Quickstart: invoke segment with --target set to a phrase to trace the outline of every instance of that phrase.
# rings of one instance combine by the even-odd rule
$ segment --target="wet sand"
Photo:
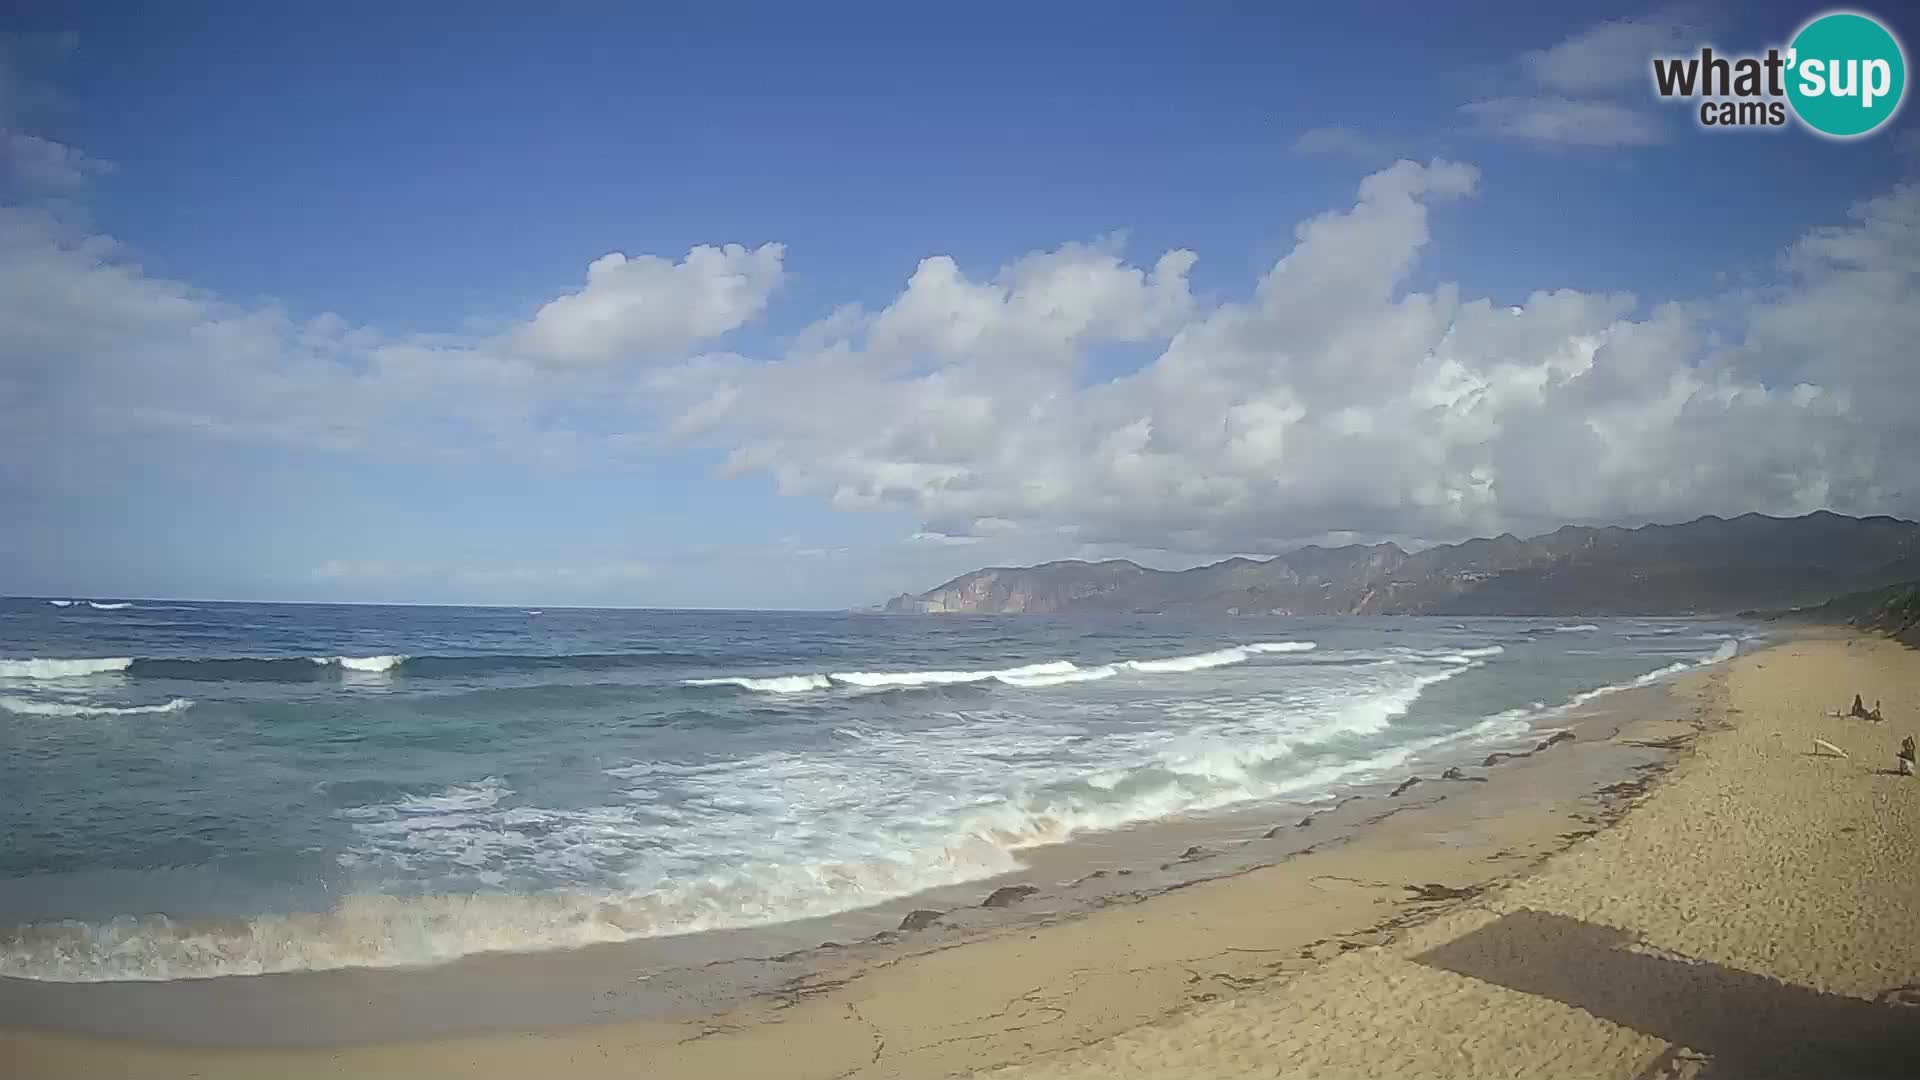
[[[666,974],[632,945],[536,957],[494,956],[416,972],[336,972],[171,984],[67,986],[10,981],[0,989],[0,1061],[20,1076],[935,1076],[1007,1067],[1007,1075],[1663,1075],[1799,1061],[1786,1042],[1863,1069],[1912,1048],[1920,1011],[1871,999],[1920,976],[1920,781],[1889,776],[1899,733],[1920,728],[1920,656],[1869,638],[1817,638],[1766,650],[1663,691],[1619,694],[1570,722],[1573,739],[1515,759],[1282,821],[1272,811],[1205,826],[1205,842],[1177,848],[1178,828],[1132,839],[1167,844],[1163,867],[1102,872],[1096,847],[1040,855],[1024,880],[1039,890],[998,909],[977,906],[997,882],[920,898],[831,926],[793,926],[765,938],[766,952]],[[1824,716],[1857,689],[1885,700],[1894,722],[1876,727]],[[941,914],[923,930],[870,934],[916,905]],[[1848,759],[1807,757],[1814,735],[1846,748]],[[832,935],[853,945],[772,950]],[[1865,1064],[1830,1055],[1869,1046]]]

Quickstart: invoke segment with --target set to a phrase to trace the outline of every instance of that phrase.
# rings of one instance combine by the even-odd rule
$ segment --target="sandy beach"
[[[1018,900],[1013,922],[975,923],[955,909],[921,930],[781,959],[775,984],[735,1003],[605,1023],[369,1041],[329,1041],[302,1034],[302,1015],[321,1027],[330,1012],[377,1011],[405,973],[299,981],[270,976],[123,990],[10,983],[0,1001],[4,1073],[21,1077],[632,1076],[1588,1076],[1914,1075],[1920,1060],[1920,780],[1892,774],[1899,737],[1920,730],[1920,655],[1881,639],[1833,635],[1795,639],[1682,681],[1668,693],[1625,695],[1540,751],[1273,826],[1236,849],[1168,852],[1204,871],[1174,889],[1104,890],[1091,906],[1050,888]],[[230,1023],[266,1026],[287,1045],[225,1045],[47,1030],[56,989],[63,1009],[141,1007],[161,1032],[175,1018],[250,1002]],[[510,1003],[543,992],[527,974],[596,965],[617,999],[621,953],[604,951],[535,968],[515,957],[463,967],[468,992],[511,1015]],[[1856,692],[1885,702],[1885,725],[1833,716]],[[1848,756],[1814,755],[1816,737]]]

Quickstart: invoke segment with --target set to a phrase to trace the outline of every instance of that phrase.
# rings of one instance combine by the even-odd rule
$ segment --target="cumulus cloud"
[[[1184,318],[1192,302],[1186,277],[1196,257],[1183,249],[1167,252],[1149,270],[1126,266],[1109,241],[1094,245],[1068,244],[1049,252],[1031,254],[1006,267],[993,281],[970,281],[950,256],[924,258],[897,299],[865,325],[867,344],[876,355],[939,359],[1004,357],[1026,363],[1040,357],[1060,357],[1074,345],[1096,340],[1138,341]]]
[[[1117,543],[1195,552],[1272,550],[1300,537],[1337,533],[1445,538],[1577,521],[1640,520],[1705,513],[1914,510],[1916,424],[1906,417],[1920,384],[1900,345],[1920,330],[1909,303],[1920,258],[1920,194],[1909,184],[1855,209],[1852,223],[1810,233],[1782,256],[1782,278],[1763,294],[1718,302],[1647,305],[1633,296],[1540,290],[1516,307],[1463,296],[1455,285],[1409,291],[1435,202],[1473,193],[1476,171],[1457,162],[1401,162],[1362,181],[1352,206],[1302,223],[1293,249],[1262,275],[1246,298],[1202,309],[1176,324],[1150,319],[1166,343],[1154,360],[1116,379],[1086,378],[1086,343],[1147,328],[1082,294],[1071,318],[1037,322],[1015,286],[992,290],[945,267],[917,274],[874,325],[907,311],[942,358],[937,364],[900,363],[884,337],[847,335],[763,364],[719,372],[686,406],[709,437],[733,447],[732,468],[772,473],[784,491],[818,495],[845,509],[909,509],[924,523],[918,542],[1042,532],[1072,543]],[[1016,261],[995,280],[1021,281],[1020,266],[1075,264],[1086,253],[1068,249]],[[1141,291],[1158,273],[1105,261],[1108,280]],[[1817,345],[1839,325],[1862,329],[1840,347]],[[1025,339],[1037,345],[1021,363],[1002,346]]]
[[[631,356],[659,356],[732,331],[758,316],[783,279],[784,246],[772,242],[751,250],[739,244],[696,246],[679,262],[648,255],[630,257],[616,251],[593,261],[584,288],[546,303],[517,335],[516,343],[533,354],[569,361],[600,362]]]
[[[1434,214],[1478,188],[1469,164],[1400,161],[1363,179],[1346,205],[1299,223],[1287,254],[1222,300],[1195,296],[1191,250],[1132,254],[1121,237],[1060,244],[983,272],[940,254],[924,259],[884,306],[838,305],[792,336],[776,356],[688,352],[756,315],[784,272],[783,248],[698,247],[681,260],[641,256],[598,265],[581,291],[557,299],[530,322],[493,336],[395,336],[334,316],[298,319],[274,304],[241,304],[147,272],[112,240],[26,206],[0,208],[0,488],[70,489],[123,460],[149,461],[182,446],[279,446],[332,455],[554,458],[648,453],[666,439],[698,440],[724,454],[729,471],[772,475],[781,490],[850,510],[902,510],[918,523],[909,549],[940,560],[1154,549],[1194,555],[1270,552],[1311,536],[1423,538],[1747,511],[1915,512],[1920,376],[1908,353],[1920,333],[1920,188],[1902,183],[1783,249],[1771,281],[1686,303],[1544,288],[1515,305],[1469,296],[1451,283],[1415,289]],[[587,581],[644,567],[489,569],[500,578]],[[562,363],[645,354],[655,364]],[[330,574],[376,576],[377,567],[339,565]]]

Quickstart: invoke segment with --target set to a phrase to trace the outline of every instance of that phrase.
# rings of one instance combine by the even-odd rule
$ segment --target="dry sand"
[[[1900,734],[1920,730],[1920,655],[1876,639],[1805,639],[1752,655],[1683,686],[1680,718],[1588,723],[1573,744],[1473,773],[1490,782],[1435,782],[1345,809],[1373,821],[1353,838],[1285,824],[1280,839],[1313,846],[1281,863],[1068,918],[1048,919],[1044,892],[1027,926],[929,930],[879,948],[823,956],[776,994],[713,1016],[344,1046],[272,1049],[193,1046],[13,1030],[0,1033],[0,1075],[34,1077],[942,1076],[993,1070],[992,1076],[1579,1076],[1920,1075],[1920,1007],[1899,1002],[1920,975],[1920,780],[1891,775]],[[1829,717],[1858,691],[1886,702],[1887,725]],[[1815,736],[1844,748],[1849,758],[1811,756]],[[1594,778],[1608,771],[1617,781],[1593,796]],[[1662,760],[1678,766],[1645,791]]]
[[[1348,954],[1269,993],[1190,1013],[1073,1053],[996,1072],[996,1078],[1168,1076],[1813,1076],[1920,1074],[1920,782],[1891,774],[1899,735],[1920,728],[1920,656],[1886,641],[1855,638],[1799,641],[1740,660],[1698,687],[1709,725],[1687,762],[1619,823],[1551,860],[1547,866],[1384,947]],[[1858,691],[1888,703],[1891,722],[1879,725],[1825,715]],[[1841,747],[1847,758],[1812,755],[1814,737]]]

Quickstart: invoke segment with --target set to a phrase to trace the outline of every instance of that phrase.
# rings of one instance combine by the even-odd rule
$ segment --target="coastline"
[[[943,914],[936,924],[908,934],[884,930],[848,946],[809,947],[702,965],[692,980],[643,976],[634,944],[535,956],[491,955],[427,970],[331,972],[155,984],[8,983],[0,989],[1,1045],[33,1075],[515,1075],[563,1069],[574,1075],[629,1075],[636,1060],[666,1074],[842,1075],[872,1073],[946,1074],[1010,1064],[1091,1044],[1208,1004],[1262,995],[1347,953],[1381,944],[1538,864],[1614,820],[1710,720],[1702,691],[1726,675],[1724,667],[1616,695],[1555,720],[1575,737],[1449,781],[1430,776],[1399,796],[1381,792],[1285,821],[1270,807],[1204,824],[1209,843],[1172,847],[1182,825],[1154,831],[1167,859],[1160,874],[1102,872],[1076,844],[1038,853],[1021,879],[1049,886],[1000,911],[977,907],[1001,881],[977,883],[862,913],[867,930],[923,904]],[[74,1016],[114,1017],[115,1035],[75,1028]],[[601,999],[590,1014],[549,1005],[585,994]],[[764,940],[796,942],[824,928],[798,925]],[[241,1037],[210,1040],[210,1024]]]

